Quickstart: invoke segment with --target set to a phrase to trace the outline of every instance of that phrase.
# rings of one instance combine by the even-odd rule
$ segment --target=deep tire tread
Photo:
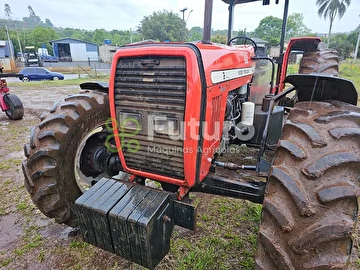
[[[344,137],[348,137],[353,136],[359,139],[360,135],[360,128],[335,128],[330,130],[329,131],[329,132],[333,138],[340,139]]]
[[[336,50],[321,50],[317,51],[309,52],[304,53],[301,62],[300,60],[299,74],[306,74],[317,73],[330,74],[335,76],[339,76],[339,59],[338,54]]]
[[[294,225],[294,220],[291,214],[287,212],[285,212],[285,208],[274,204],[273,202],[267,200],[266,204],[263,205],[263,209],[265,210],[277,221],[281,228],[284,232],[293,230]]]
[[[266,189],[262,217],[262,223],[259,230],[258,251],[256,259],[257,269],[264,269],[268,270],[289,268],[294,269],[346,269],[352,245],[353,234],[356,227],[358,207],[360,164],[360,146],[359,142],[360,116],[360,108],[352,105],[337,101],[329,102],[306,102],[298,103],[290,114],[288,120],[285,124],[279,146],[276,152]],[[312,214],[308,215],[303,209],[310,209]]]
[[[287,124],[284,128],[290,127],[291,126],[299,130],[305,135],[307,136],[311,143],[313,147],[323,147],[327,145],[320,133],[316,131],[313,127],[307,124],[299,123],[293,123],[289,120],[287,120],[286,124]]]
[[[274,179],[276,181],[280,182],[281,184],[287,191],[291,196],[299,211],[303,216],[309,216],[315,213],[311,206],[310,200],[306,197],[304,188],[299,180],[297,180],[281,168],[277,167],[273,167],[272,170],[271,175]]]
[[[341,215],[342,219],[338,218],[334,219],[334,217],[328,219],[328,223],[325,224],[321,223],[317,223],[305,230],[296,237],[289,242],[289,244],[295,253],[300,254],[305,254],[325,244],[333,241],[337,241],[346,239],[351,236],[352,231],[353,221],[344,215]]]
[[[294,268],[290,259],[282,248],[277,245],[275,239],[274,239],[269,235],[268,235],[264,232],[260,232],[259,235],[259,242],[264,243],[266,247],[267,247],[266,252],[272,259],[280,269],[286,270],[290,270],[294,269]]]
[[[85,94],[79,94],[68,97],[63,101],[55,103],[50,112],[43,114],[41,123],[31,129],[30,136],[30,143],[24,146],[24,150],[27,160],[23,162],[22,166],[25,179],[25,186],[36,206],[47,216],[53,218],[59,223],[64,223],[70,226],[76,226],[76,219],[73,204],[77,197],[82,194],[76,183],[75,179],[68,173],[74,173],[71,163],[71,155],[74,155],[75,149],[70,149],[69,143],[73,141],[75,145],[79,137],[84,135],[79,127],[81,122],[82,126],[90,125],[83,121],[87,121],[89,115],[93,115],[94,121],[105,121],[109,116],[108,95],[92,91]],[[77,139],[72,136],[77,133]]]

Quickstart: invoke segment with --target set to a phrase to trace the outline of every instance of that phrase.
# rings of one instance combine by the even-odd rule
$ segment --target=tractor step
[[[176,214],[186,213],[188,222],[184,222],[184,217],[179,219],[182,226],[186,225],[190,228],[195,227],[195,208],[191,205],[180,203],[175,201],[176,197],[174,193],[167,192],[134,183],[105,178],[103,178],[76,200],[75,206],[80,228],[80,232],[84,241],[108,251],[116,254],[128,260],[148,268],[153,269],[164,257],[170,249],[170,239],[173,228],[176,223]]]

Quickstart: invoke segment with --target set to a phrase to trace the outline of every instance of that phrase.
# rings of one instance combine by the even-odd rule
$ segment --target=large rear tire
[[[304,53],[303,57],[300,62],[299,74],[304,74],[319,73],[332,75],[337,76],[339,75],[339,58],[337,50],[317,50],[319,51],[308,52]]]
[[[9,119],[16,120],[22,119],[24,114],[24,109],[23,105],[21,101],[16,95],[12,94],[6,94],[8,95],[4,95],[3,98],[6,104],[9,108],[9,110],[4,111],[9,118]]]
[[[342,102],[332,101],[328,102],[304,102],[296,104],[283,128],[283,133],[278,145],[266,188],[261,225],[259,230],[258,249],[256,260],[256,269],[318,269],[346,269],[352,249],[353,237],[358,215],[358,205],[360,165],[360,108]]]
[[[82,164],[81,158],[87,141],[94,145],[103,143],[107,135],[111,133],[105,122],[110,118],[108,97],[107,94],[95,92],[89,92],[83,94],[75,95],[68,97],[64,100],[54,105],[50,112],[42,117],[42,122],[31,129],[30,143],[26,144],[24,148],[26,159],[23,163],[23,170],[25,178],[25,185],[35,205],[47,216],[53,218],[59,223],[64,223],[70,226],[76,226],[77,222],[74,210],[74,203],[77,198],[82,195],[86,188],[81,185],[84,180],[81,169]],[[88,181],[88,187],[96,180],[96,176],[92,175]]]

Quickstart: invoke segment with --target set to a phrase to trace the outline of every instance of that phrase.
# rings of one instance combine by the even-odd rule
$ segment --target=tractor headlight
[[[161,134],[173,136],[178,136],[180,133],[180,127],[178,119],[172,117],[162,116],[154,116],[153,120],[154,130],[156,133]]]
[[[118,117],[119,123],[119,127],[122,131],[122,129],[127,129],[132,130],[141,131],[141,116],[140,114],[124,112],[119,112]]]

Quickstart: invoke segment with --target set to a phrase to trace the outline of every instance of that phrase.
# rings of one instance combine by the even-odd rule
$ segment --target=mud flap
[[[174,224],[174,206],[175,194],[127,182],[118,181],[113,179],[103,178],[75,201],[75,207],[79,223],[81,235],[86,242],[118,255],[128,260],[148,268],[153,269],[164,257],[170,249],[170,239]]]

